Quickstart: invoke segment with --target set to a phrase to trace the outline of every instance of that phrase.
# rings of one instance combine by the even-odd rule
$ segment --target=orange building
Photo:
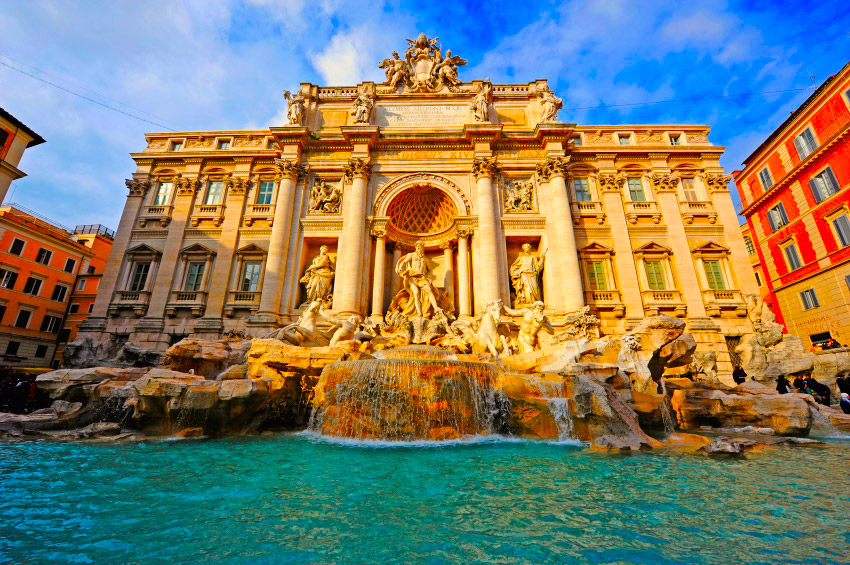
[[[77,334],[78,325],[89,316],[92,310],[106,263],[114,241],[114,231],[99,224],[94,225],[77,225],[73,232],[72,239],[90,249],[94,254],[87,265],[79,272],[71,294],[67,315],[58,337],[58,342],[54,358],[55,362],[61,362],[63,352],[66,344],[74,340]]]
[[[101,272],[111,245],[94,244],[95,236],[91,246],[77,240],[70,230],[20,206],[9,204],[0,206],[0,357],[0,364],[7,366],[45,367],[59,365],[54,359],[60,335],[67,340],[64,331],[71,297],[82,273],[88,274],[90,265]],[[81,238],[88,242],[87,234],[81,234]]]
[[[823,346],[850,345],[850,189],[850,62],[829,78],[764,141],[746,160],[744,170],[733,172],[743,206],[742,214],[747,220],[746,236],[750,236],[757,258],[753,263],[767,291],[764,295],[780,322],[786,325],[788,333],[801,337],[807,345],[817,348]]]

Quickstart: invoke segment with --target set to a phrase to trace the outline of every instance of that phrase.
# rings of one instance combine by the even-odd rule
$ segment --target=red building
[[[850,93],[850,62],[839,71],[828,79],[744,161],[745,169],[733,173],[743,206],[742,215],[746,218],[767,290],[766,299],[789,333],[801,337],[815,348],[831,340],[850,345],[850,189]]]

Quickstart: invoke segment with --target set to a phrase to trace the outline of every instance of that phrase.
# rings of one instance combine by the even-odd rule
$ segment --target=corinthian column
[[[281,172],[282,177],[279,183],[273,223],[263,281],[259,310],[254,319],[259,322],[279,323],[282,288],[288,254],[288,246],[293,210],[296,183],[301,170],[297,162],[283,159],[275,159]]]
[[[468,241],[469,233],[466,231],[458,231],[458,297],[458,316],[470,316],[470,287],[469,264],[469,254]]]
[[[573,312],[584,306],[583,289],[570,206],[565,179],[565,170],[568,159],[563,157],[550,157],[536,168],[541,181],[548,183],[548,194],[549,208],[546,212],[546,228],[550,247],[553,252],[546,257],[546,268],[554,268],[556,295],[543,297],[549,307],[559,312]]]
[[[379,318],[383,317],[384,288],[385,282],[384,277],[385,273],[386,237],[386,233],[382,230],[374,230],[373,234],[376,240],[375,260],[373,281],[372,304],[372,309],[371,313],[372,317]]]
[[[494,191],[493,179],[497,171],[494,158],[482,158],[473,160],[472,174],[476,180],[477,196],[478,232],[477,237],[479,238],[478,253],[481,263],[476,272],[480,274],[480,282],[476,281],[477,304],[487,304],[501,297],[499,276],[500,272],[500,262],[498,251],[500,244],[498,239],[500,231],[498,226],[499,218]]]
[[[341,238],[345,243],[345,254],[338,256],[333,301],[334,309],[343,314],[360,314],[361,301],[360,293],[363,281],[364,255],[366,232],[366,215],[367,185],[371,167],[370,163],[362,159],[351,159],[348,164],[345,174],[350,183],[350,187],[346,192],[344,198],[348,199],[345,209]]]

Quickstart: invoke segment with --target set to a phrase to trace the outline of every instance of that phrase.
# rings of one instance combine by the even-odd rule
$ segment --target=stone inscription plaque
[[[471,121],[467,105],[381,105],[376,108],[377,117],[376,124],[382,127],[443,127],[460,126]]]

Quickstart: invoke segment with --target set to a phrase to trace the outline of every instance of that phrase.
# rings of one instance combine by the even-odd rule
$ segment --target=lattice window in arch
[[[457,208],[449,196],[440,190],[429,186],[415,186],[406,190],[394,198],[388,207],[387,214],[390,218],[393,225],[400,230],[410,233],[423,234],[437,233],[450,227],[457,213]]]

